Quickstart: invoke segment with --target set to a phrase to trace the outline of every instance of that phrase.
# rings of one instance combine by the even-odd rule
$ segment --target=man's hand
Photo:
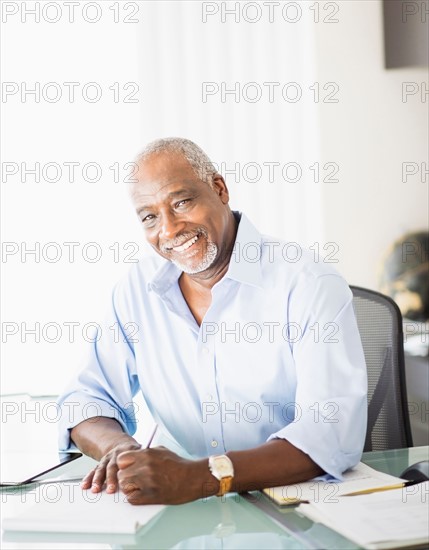
[[[81,484],[82,489],[91,489],[93,493],[99,493],[103,488],[104,483],[106,483],[106,489],[108,493],[115,493],[118,489],[118,467],[117,460],[119,455],[125,451],[135,451],[141,448],[141,445],[127,441],[126,443],[121,443],[117,445],[101,458],[99,464],[84,477]]]
[[[112,418],[104,417],[94,417],[83,421],[75,426],[71,431],[71,440],[83,453],[98,461],[99,465],[88,473],[83,480],[81,486],[84,490],[92,487],[92,492],[100,492],[105,482],[107,483],[107,491],[110,493],[116,491],[118,487],[117,474],[118,468],[116,462],[116,458],[121,452],[140,449],[140,444],[132,437],[124,432],[119,422]]]
[[[119,468],[117,475],[119,486],[126,496],[128,501],[133,504],[153,504],[157,503],[170,504],[179,504],[195,500],[204,496],[208,496],[216,493],[218,489],[218,481],[210,474],[206,460],[194,461],[184,459],[164,447],[158,447],[149,449],[127,451],[118,456],[116,463]]]
[[[86,475],[82,481],[81,486],[84,489],[90,489],[95,493],[100,492],[103,488],[105,482],[106,484],[106,491],[109,493],[115,493],[118,489],[118,465],[117,460],[119,455],[127,451],[137,451],[142,447],[138,443],[128,442],[118,444],[102,457],[98,465]]]

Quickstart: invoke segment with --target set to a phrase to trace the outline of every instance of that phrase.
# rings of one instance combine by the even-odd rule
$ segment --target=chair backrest
[[[392,299],[378,292],[350,285],[353,295],[353,303],[366,361],[368,377],[368,424],[364,451],[395,449],[408,447],[412,447],[412,440],[407,401],[403,339],[402,316],[398,307]]]

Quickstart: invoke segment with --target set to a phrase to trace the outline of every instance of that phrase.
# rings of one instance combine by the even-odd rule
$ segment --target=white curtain
[[[144,142],[163,136],[182,136],[190,138],[203,147],[222,172],[238,170],[238,174],[225,173],[232,197],[232,207],[245,211],[261,230],[280,237],[309,244],[322,238],[322,223],[320,211],[320,183],[314,182],[314,171],[309,168],[319,161],[317,107],[311,87],[317,80],[314,64],[314,24],[312,14],[304,2],[296,12],[290,2],[274,2],[271,13],[267,2],[166,2],[142,2],[143,15],[139,39],[139,61],[144,94],[141,123]],[[293,103],[296,92],[303,94],[301,99]],[[226,90],[236,90],[238,95],[221,93]],[[289,164],[285,169],[286,181],[282,174],[282,167]],[[290,103],[283,98],[282,92],[290,98]],[[284,11],[285,3],[290,8]],[[207,93],[203,102],[204,89]]]

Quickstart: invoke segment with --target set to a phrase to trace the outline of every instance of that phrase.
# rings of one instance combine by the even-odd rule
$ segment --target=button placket
[[[220,405],[218,399],[218,390],[216,382],[215,340],[215,331],[207,331],[202,323],[200,329],[198,339],[198,366],[201,372],[199,389],[202,411],[203,428],[206,444],[208,454],[213,453],[213,450],[223,446],[223,442]],[[203,323],[211,323],[213,311],[213,303],[210,310],[204,319]]]

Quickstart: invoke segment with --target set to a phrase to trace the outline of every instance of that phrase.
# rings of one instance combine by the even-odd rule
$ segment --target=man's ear
[[[218,196],[221,200],[223,204],[228,204],[229,200],[229,192],[224,179],[220,174],[217,173],[213,175],[212,183],[213,189]]]

